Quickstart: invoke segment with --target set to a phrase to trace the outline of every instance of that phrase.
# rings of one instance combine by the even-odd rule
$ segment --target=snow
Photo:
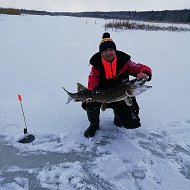
[[[125,190],[126,188],[132,190],[162,190],[179,189],[188,190],[190,186],[190,120],[189,111],[190,103],[188,99],[190,94],[189,75],[190,62],[189,47],[190,37],[189,32],[165,32],[159,31],[155,32],[141,31],[109,31],[119,50],[124,51],[131,55],[133,61],[143,63],[151,67],[153,71],[153,78],[148,84],[154,87],[137,97],[141,109],[140,114],[142,127],[134,130],[128,130],[114,126],[112,109],[101,113],[100,129],[94,138],[86,139],[83,134],[88,125],[86,114],[82,109],[79,103],[71,102],[66,105],[67,95],[61,86],[72,92],[76,92],[76,83],[79,82],[86,86],[88,75],[90,71],[89,60],[92,54],[96,52],[103,32],[105,20],[81,18],[41,16],[14,16],[0,15],[0,86],[1,90],[0,97],[0,190],[11,189],[18,190],[27,189],[66,189],[70,190],[77,189]],[[23,96],[23,105],[29,133],[35,135],[35,140],[29,144],[21,144],[17,141],[23,137],[24,123],[20,105],[17,97],[18,93]]]

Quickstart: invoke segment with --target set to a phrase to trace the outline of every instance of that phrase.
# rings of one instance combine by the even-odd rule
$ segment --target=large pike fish
[[[123,100],[128,104],[126,105],[132,106],[133,104],[131,98],[132,97],[134,97],[144,92],[148,89],[152,87],[153,86],[150,86],[144,85],[147,80],[148,79],[144,78],[140,80],[134,79],[132,80],[127,82],[123,82],[122,84],[108,90],[89,90],[81,84],[79,83],[77,83],[77,93],[72,93],[68,91],[63,87],[62,87],[67,93],[69,97],[68,96],[67,104],[72,100],[76,101],[74,102],[82,101],[88,98],[92,98],[94,101],[101,102],[102,104],[102,110],[104,111],[106,107],[106,104]]]

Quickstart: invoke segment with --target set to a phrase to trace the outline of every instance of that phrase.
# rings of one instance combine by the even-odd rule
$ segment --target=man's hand
[[[88,98],[84,100],[83,99],[82,103],[91,103],[95,101],[91,98]]]
[[[147,80],[149,76],[147,74],[143,73],[138,73],[137,76],[137,80],[139,80],[143,78],[147,78]]]

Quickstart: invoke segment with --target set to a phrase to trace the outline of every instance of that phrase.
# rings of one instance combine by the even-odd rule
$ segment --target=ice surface
[[[89,59],[98,49],[99,42],[104,31],[104,20],[66,17],[34,16],[14,16],[0,15],[0,85],[1,89],[0,98],[0,190],[40,189],[97,190],[135,190],[139,189],[144,190],[176,190],[180,189],[189,190],[190,184],[190,119],[189,112],[190,102],[188,101],[190,93],[189,76],[190,63],[189,47],[190,37],[189,33],[133,31],[109,31],[118,49],[126,52],[132,56],[132,60],[149,65],[153,71],[153,79],[148,83],[154,87],[137,98],[141,108],[140,113],[142,125],[141,129],[129,130],[115,127],[113,123],[113,114],[111,109],[101,113],[100,130],[94,138],[90,139],[84,138],[83,133],[88,124],[87,118],[79,103],[70,102],[66,106],[67,94],[63,91],[62,86],[71,91],[76,91],[76,82],[87,85],[87,78],[90,70]],[[18,139],[22,137],[24,125],[21,109],[17,97],[18,93],[23,96],[23,104],[29,133],[35,135],[35,140],[29,144],[18,144]]]

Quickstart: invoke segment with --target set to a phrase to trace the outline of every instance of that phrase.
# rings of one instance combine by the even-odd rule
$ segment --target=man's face
[[[111,61],[112,63],[115,57],[116,53],[116,51],[114,49],[110,48],[109,48],[105,50],[104,50],[101,55],[104,60],[111,63]]]

